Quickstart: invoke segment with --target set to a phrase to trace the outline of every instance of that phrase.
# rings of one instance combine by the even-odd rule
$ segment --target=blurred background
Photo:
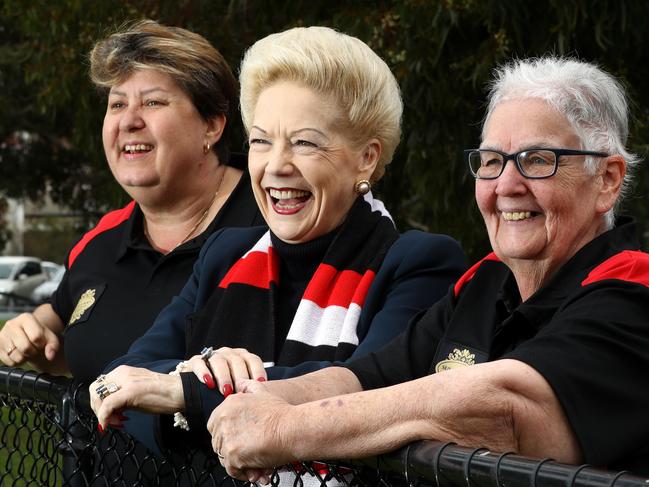
[[[572,55],[598,64],[621,79],[628,89],[632,102],[630,149],[646,157],[649,143],[649,60],[644,48],[649,45],[649,1],[559,0],[542,1],[508,0],[298,1],[136,0],[30,0],[0,0],[0,246],[3,255],[27,255],[62,264],[70,245],[106,211],[122,206],[129,200],[109,175],[101,144],[101,127],[105,104],[89,83],[87,54],[93,43],[126,20],[149,18],[195,31],[209,39],[223,54],[236,73],[245,48],[267,34],[300,25],[327,25],[363,39],[388,62],[400,83],[405,104],[403,139],[395,158],[377,192],[394,215],[401,230],[415,228],[452,235],[463,244],[472,261],[487,253],[486,233],[473,200],[473,181],[462,161],[462,149],[477,147],[487,83],[494,66],[511,58],[551,53]],[[649,176],[643,167],[625,210],[637,217],[647,243],[649,224]],[[243,132],[239,127],[234,150],[244,150]]]

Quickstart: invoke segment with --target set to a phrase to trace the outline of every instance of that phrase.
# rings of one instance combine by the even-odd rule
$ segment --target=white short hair
[[[593,64],[570,58],[551,56],[538,58],[515,60],[496,69],[489,96],[489,104],[483,127],[483,132],[490,117],[497,105],[502,102],[515,99],[535,98],[544,100],[566,117],[581,141],[582,149],[622,155],[626,162],[627,169],[620,194],[614,208],[605,216],[608,229],[613,226],[614,214],[627,192],[632,181],[635,169],[641,160],[638,156],[628,151],[625,146],[628,136],[628,104],[624,88],[618,80]],[[586,169],[593,173],[597,166],[597,158],[586,157]]]

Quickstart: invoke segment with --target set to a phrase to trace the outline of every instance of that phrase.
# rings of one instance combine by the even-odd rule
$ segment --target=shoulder
[[[416,230],[413,230],[402,233],[390,248],[386,256],[385,265],[396,264],[402,266],[413,266],[421,265],[425,266],[442,264],[455,265],[459,265],[466,269],[466,257],[459,243],[449,236],[440,234],[433,234]]]
[[[230,255],[239,256],[253,245],[268,229],[263,226],[254,226],[256,227],[222,228],[211,235],[202,248],[199,258],[203,260],[210,260],[216,257],[222,258]]]
[[[455,297],[458,297],[461,292],[468,283],[473,280],[476,275],[479,271],[482,272],[487,271],[495,264],[500,269],[507,268],[499,259],[493,251],[482,259],[470,267],[456,282],[453,289]]]
[[[458,275],[466,269],[466,256],[459,243],[449,236],[429,233],[416,230],[410,230],[400,235],[390,248],[381,267],[385,269],[396,269],[396,274],[407,273],[417,269],[429,269],[433,267],[440,270],[451,269]]]
[[[114,210],[106,214],[102,217],[94,228],[89,231],[74,245],[69,254],[68,259],[68,268],[71,267],[76,259],[83,251],[90,242],[106,232],[118,227],[127,221],[132,215],[135,209],[136,201],[132,201],[124,207],[120,209]]]
[[[586,278],[582,281],[581,285],[585,286],[610,279],[642,285],[649,288],[649,254],[641,251],[629,250],[624,250],[604,261],[591,270]]]

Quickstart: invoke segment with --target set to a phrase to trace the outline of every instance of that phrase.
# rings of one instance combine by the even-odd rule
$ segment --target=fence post
[[[62,396],[59,405],[59,416],[58,420],[63,431],[63,441],[60,446],[60,453],[62,457],[62,463],[63,485],[67,487],[87,487],[92,479],[94,462],[92,443],[92,434],[80,419],[78,412],[82,406],[83,401],[88,404],[89,400],[86,388],[71,382]]]

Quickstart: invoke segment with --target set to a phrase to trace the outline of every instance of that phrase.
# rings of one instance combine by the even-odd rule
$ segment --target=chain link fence
[[[228,477],[212,453],[178,446],[173,453],[158,457],[124,433],[113,429],[100,438],[96,430],[96,421],[90,409],[87,388],[75,384],[71,379],[0,366],[0,487],[61,486],[67,487],[108,486],[245,486],[250,485]],[[429,486],[446,487],[649,487],[649,480],[624,472],[607,472],[584,465],[576,467],[557,463],[549,459],[541,460],[531,459],[508,453],[496,454],[482,448],[474,449],[436,442],[427,441],[414,443],[392,453],[368,459],[331,463],[313,462],[293,464],[274,471],[270,481],[273,486],[331,486],[335,485],[399,487]]]

